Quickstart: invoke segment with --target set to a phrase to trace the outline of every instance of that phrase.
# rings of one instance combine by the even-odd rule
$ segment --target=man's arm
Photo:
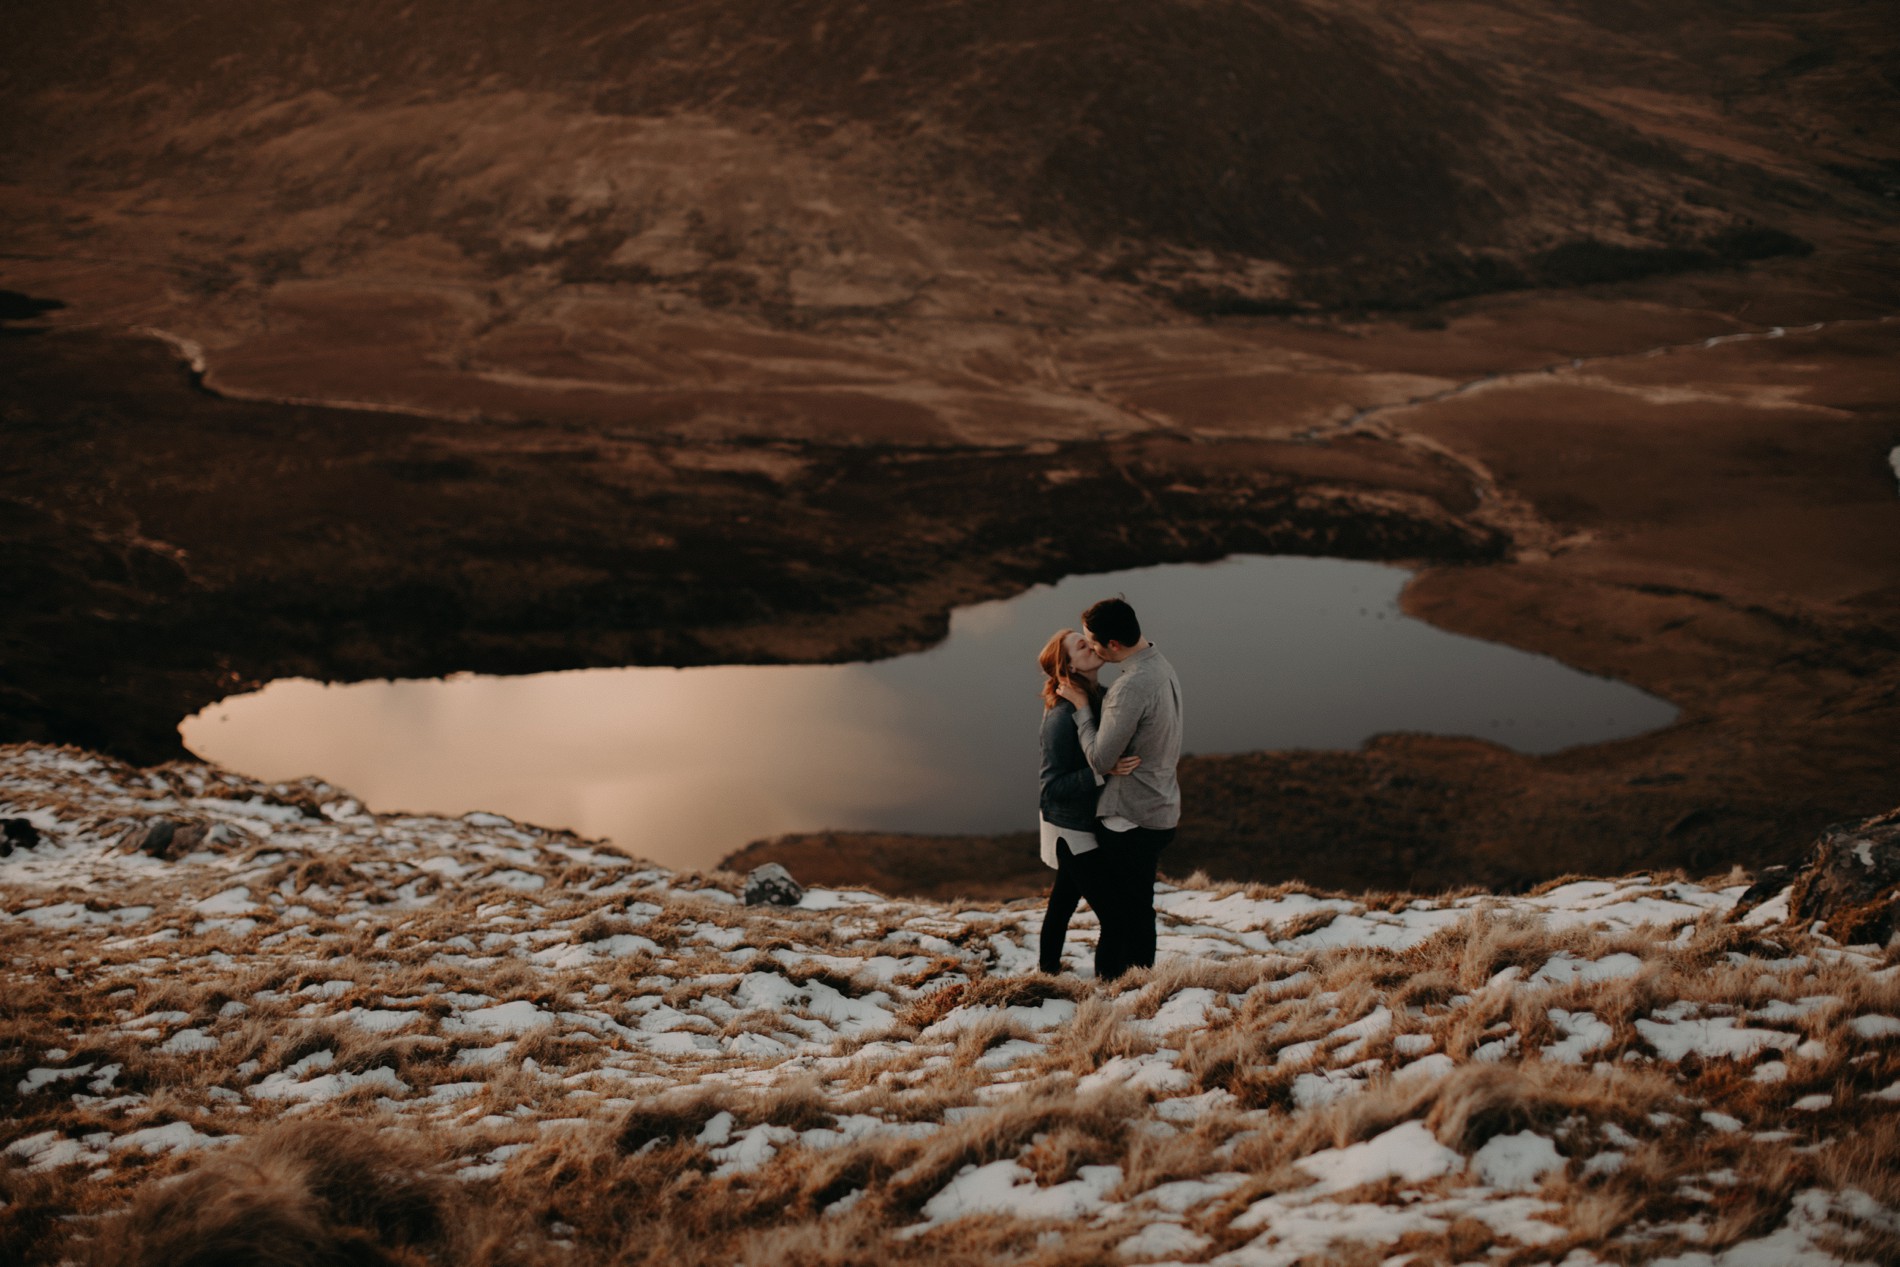
[[[1074,719],[1083,751],[1092,769],[1099,775],[1107,776],[1131,744],[1146,710],[1146,695],[1130,697],[1128,691],[1111,690],[1104,701],[1099,727],[1091,709],[1077,708]]]

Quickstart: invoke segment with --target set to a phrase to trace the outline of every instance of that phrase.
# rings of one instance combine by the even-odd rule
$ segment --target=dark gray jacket
[[[1055,826],[1089,832],[1094,829],[1098,784],[1083,750],[1073,719],[1074,708],[1067,700],[1058,700],[1055,706],[1044,711],[1041,724],[1040,814],[1043,819]]]

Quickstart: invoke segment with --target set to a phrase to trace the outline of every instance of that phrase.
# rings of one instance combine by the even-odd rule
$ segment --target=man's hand
[[[1087,694],[1081,686],[1072,679],[1063,679],[1058,686],[1058,692],[1059,696],[1077,708],[1085,708],[1089,706],[1089,699]]]
[[[1130,774],[1143,762],[1139,756],[1131,754],[1123,757],[1112,766],[1111,773],[1118,776],[1125,776]]]

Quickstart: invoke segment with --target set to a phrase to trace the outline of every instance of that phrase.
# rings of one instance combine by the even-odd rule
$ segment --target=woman
[[[1040,825],[1042,860],[1057,871],[1041,930],[1039,967],[1051,975],[1061,972],[1061,955],[1069,921],[1083,894],[1076,858],[1097,848],[1094,832],[1098,784],[1080,745],[1073,719],[1075,706],[1058,694],[1065,684],[1076,684],[1099,709],[1101,692],[1096,679],[1103,662],[1082,633],[1064,628],[1051,637],[1037,657],[1045,676],[1042,688]],[[1127,775],[1140,764],[1140,757],[1127,756],[1112,769],[1116,775]]]

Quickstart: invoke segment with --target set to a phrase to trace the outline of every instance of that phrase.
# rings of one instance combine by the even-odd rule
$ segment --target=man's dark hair
[[[1098,643],[1116,642],[1132,648],[1141,641],[1142,636],[1140,624],[1132,607],[1122,596],[1097,601],[1082,614],[1082,622]]]

